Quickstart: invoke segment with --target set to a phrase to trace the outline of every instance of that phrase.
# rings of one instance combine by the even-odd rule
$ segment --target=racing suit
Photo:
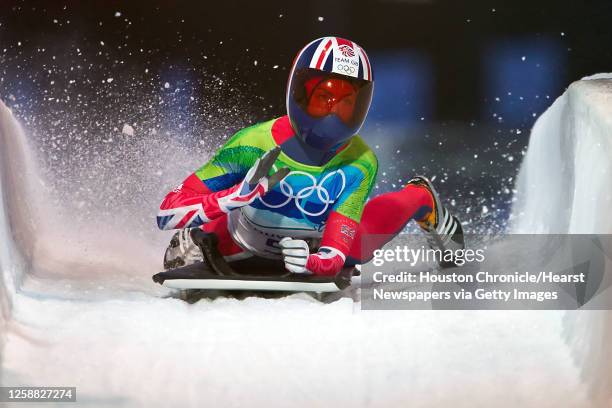
[[[331,160],[320,166],[307,165],[296,161],[281,151],[272,170],[288,167],[290,172],[282,181],[269,191],[261,192],[247,205],[235,209],[230,204],[248,171],[263,154],[295,136],[288,117],[283,117],[240,130],[206,163],[166,196],[161,205],[157,220],[160,229],[179,229],[199,227],[218,236],[220,253],[229,261],[255,256],[276,259],[282,258],[279,242],[283,237],[308,240],[315,251],[308,258],[306,268],[312,273],[322,275],[335,275],[344,266],[362,263],[371,258],[373,250],[383,245],[400,231],[410,219],[421,219],[431,212],[433,207],[432,197],[426,189],[413,185],[408,185],[400,191],[384,194],[367,201],[375,182],[378,166],[376,156],[357,134],[336,149]],[[365,248],[360,243],[364,234],[380,234],[379,239]]]

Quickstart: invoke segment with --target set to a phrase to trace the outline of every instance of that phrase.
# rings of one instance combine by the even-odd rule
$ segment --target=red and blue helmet
[[[309,146],[323,150],[330,150],[346,141],[358,132],[365,120],[371,103],[373,88],[372,67],[364,50],[354,42],[338,37],[324,37],[313,41],[304,47],[297,56],[292,67],[287,88],[287,110],[292,125],[298,137]]]

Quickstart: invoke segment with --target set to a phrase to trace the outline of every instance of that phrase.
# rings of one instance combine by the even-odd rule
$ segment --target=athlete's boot
[[[431,182],[425,176],[416,176],[409,181],[408,184],[418,185],[426,188],[430,193],[432,197],[434,205],[433,210],[424,219],[416,221],[427,235],[428,242],[431,248],[444,250],[449,249],[451,250],[464,249],[465,246],[462,227],[460,222],[455,216],[451,215],[447,208],[443,206],[440,199]]]
[[[170,269],[192,264],[203,260],[202,252],[198,246],[192,240],[189,227],[176,232],[172,238],[166,250],[164,257],[164,269]]]

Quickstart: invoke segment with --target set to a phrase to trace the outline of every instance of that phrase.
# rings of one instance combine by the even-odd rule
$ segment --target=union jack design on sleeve
[[[263,178],[251,186],[245,178],[240,184],[218,192],[207,191],[205,186],[196,189],[189,187],[198,182],[204,184],[193,174],[184,183],[168,194],[162,203],[157,218],[159,229],[172,229],[193,228],[218,218],[234,209],[248,205],[258,198],[263,196],[269,189],[269,178]],[[192,178],[196,177],[197,181]]]
[[[218,192],[214,192],[207,188],[203,182],[193,173],[179,186],[168,194],[160,206],[157,218],[158,228],[165,230],[191,228],[199,226],[219,217],[227,212],[227,208],[220,205],[219,200],[236,193],[239,186],[235,186]]]
[[[228,213],[232,210],[251,204],[255,200],[262,197],[283,178],[288,174],[289,170],[284,167],[270,175],[270,171],[280,152],[280,148],[276,147],[264,154],[261,158],[257,159],[239,184],[217,192],[213,192],[194,174],[187,179],[184,183],[168,194],[162,204],[157,218],[159,229],[176,229],[196,227]]]

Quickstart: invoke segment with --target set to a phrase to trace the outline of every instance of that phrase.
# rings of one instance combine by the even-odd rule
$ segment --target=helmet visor
[[[370,105],[372,94],[372,82],[309,68],[302,68],[295,72],[291,83],[290,96],[294,101],[306,114],[315,119],[322,118],[329,115],[336,115],[348,128],[360,128],[364,121]]]

